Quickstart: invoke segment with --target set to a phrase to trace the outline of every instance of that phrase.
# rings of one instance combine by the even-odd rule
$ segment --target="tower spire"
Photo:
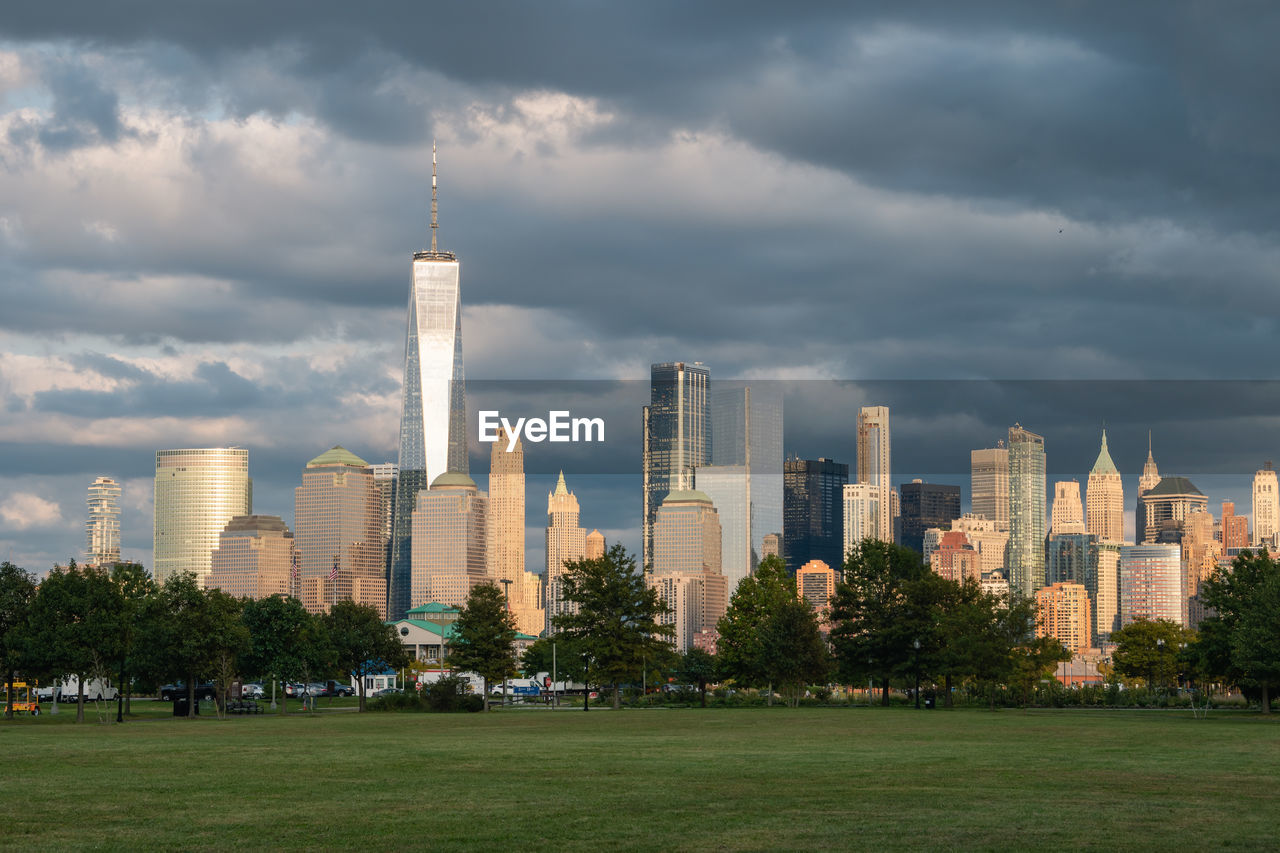
[[[431,251],[435,252],[435,231],[440,227],[440,223],[436,219],[435,194],[435,140],[431,140]]]

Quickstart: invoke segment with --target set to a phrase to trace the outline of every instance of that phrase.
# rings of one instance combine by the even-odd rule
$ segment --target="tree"
[[[1142,678],[1151,690],[1175,682],[1182,668],[1183,648],[1194,641],[1195,633],[1170,620],[1144,620],[1140,618],[1111,633],[1111,639],[1116,645],[1112,658],[1115,673],[1125,678]]]
[[[520,659],[520,671],[527,677],[535,677],[538,673],[545,672],[552,676],[558,681],[581,681],[583,677],[582,653],[572,639],[563,635],[538,638],[526,648]]]
[[[830,636],[841,676],[852,684],[867,678],[879,679],[882,687],[882,704],[888,705],[890,677],[913,670],[917,658],[915,644],[926,626],[921,622],[921,609],[909,601],[905,588],[909,582],[923,580],[929,572],[916,551],[889,543],[868,539],[851,550],[844,564],[842,581],[837,586],[831,613],[833,626]]]
[[[244,603],[242,619],[250,634],[249,648],[242,658],[243,667],[250,675],[275,678],[283,682],[299,680],[308,681],[311,672],[324,668],[330,655],[327,635],[321,622],[306,610],[296,598],[280,595],[275,595]],[[282,694],[280,706],[282,715],[287,713],[287,702]]]
[[[150,600],[156,593],[156,587],[149,574],[141,564],[130,562],[115,563],[111,570],[111,577],[120,597],[122,612],[119,624],[119,673],[117,707],[117,722],[123,722],[124,715],[130,712],[129,705],[131,698],[130,658],[135,654],[140,622]]]
[[[564,599],[575,606],[572,612],[557,615],[552,622],[556,628],[578,644],[584,663],[584,682],[589,683],[593,674],[600,684],[612,684],[614,689],[613,708],[620,708],[620,685],[640,674],[647,659],[654,660],[670,654],[670,638],[674,632],[672,626],[660,624],[657,619],[670,612],[655,589],[649,587],[636,568],[635,561],[621,545],[615,544],[600,558],[566,561],[562,578]]]
[[[795,583],[780,557],[770,555],[762,560],[755,573],[741,580],[732,596],[725,615],[718,623],[717,655],[723,675],[744,686],[769,688],[770,702],[772,697],[770,662],[761,628],[789,602],[796,599]]]
[[[238,657],[251,648],[251,635],[241,617],[242,602],[217,589],[203,590],[192,573],[181,573],[167,579],[154,599],[146,621],[147,642],[159,653],[151,656],[150,661],[156,672],[166,677],[184,679],[187,688],[189,717],[194,717],[196,710],[196,685],[199,677],[208,674],[216,676],[219,714],[224,710],[227,690],[235,672]]]
[[[9,562],[0,563],[0,661],[8,698],[3,716],[11,719],[13,715],[12,705],[14,696],[13,684],[17,672],[21,667],[26,646],[29,613],[36,589],[34,579],[29,573]]]
[[[718,663],[715,657],[703,649],[694,647],[688,650],[681,658],[678,670],[678,676],[681,681],[694,683],[698,686],[701,700],[701,706],[705,708],[707,704],[706,693],[708,684],[718,678]]]
[[[492,681],[503,679],[515,674],[514,640],[517,633],[513,618],[507,608],[503,594],[494,583],[481,583],[472,588],[464,606],[453,625],[453,638],[448,648],[448,665],[455,670],[476,672],[483,680],[484,711],[489,711],[489,688]]]
[[[108,664],[120,659],[120,624],[124,611],[123,599],[107,571],[93,567],[78,567],[72,560],[66,568],[56,566],[39,585],[29,611],[29,630],[31,660],[46,673],[58,676],[76,675],[78,684],[76,723],[84,721],[84,690],[87,679],[108,677]]]
[[[398,669],[408,664],[409,656],[392,626],[385,623],[374,607],[341,600],[333,605],[323,619],[333,652],[333,659],[337,666],[357,682],[359,699],[358,711],[364,712],[366,703],[366,676],[392,669]]]
[[[1202,623],[1201,629],[1206,639],[1206,656],[1215,660],[1222,674],[1241,685],[1259,691],[1262,712],[1269,715],[1272,696],[1280,689],[1280,621],[1275,614],[1280,613],[1280,565],[1266,551],[1255,555],[1247,551],[1236,557],[1229,570],[1220,569],[1201,586],[1201,597],[1214,614]]]
[[[770,684],[779,685],[790,706],[796,707],[807,684],[818,682],[826,683],[830,672],[830,655],[818,627],[816,616],[807,601],[793,597],[781,603],[760,628],[765,669]]]

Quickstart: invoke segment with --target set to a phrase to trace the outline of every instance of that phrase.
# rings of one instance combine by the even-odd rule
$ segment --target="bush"
[[[391,694],[370,700],[366,708],[371,711],[406,711],[452,713],[457,712],[477,712],[483,710],[483,698],[466,692],[466,681],[456,676],[448,676],[420,690],[411,690],[402,694]]]

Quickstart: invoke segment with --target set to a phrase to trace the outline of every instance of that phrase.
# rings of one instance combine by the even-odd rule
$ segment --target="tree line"
[[[218,589],[203,589],[193,574],[179,574],[158,585],[139,563],[118,563],[110,567],[78,566],[73,561],[67,567],[56,567],[42,580],[8,562],[0,564],[0,667],[11,698],[14,680],[51,680],[76,676],[78,683],[76,722],[84,721],[85,682],[111,678],[121,691],[117,718],[122,720],[135,683],[186,682],[189,715],[196,714],[195,686],[203,680],[214,682],[220,714],[234,681],[261,678],[306,682],[336,674],[357,679],[361,711],[365,706],[365,675],[408,664],[400,640],[373,607],[340,601],[322,616],[309,613],[297,599],[278,595],[256,600],[235,598]]]

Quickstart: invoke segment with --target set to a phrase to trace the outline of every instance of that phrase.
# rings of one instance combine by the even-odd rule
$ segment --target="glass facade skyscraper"
[[[657,510],[670,492],[694,487],[695,469],[712,461],[711,398],[709,370],[700,363],[655,363],[651,368],[651,403],[643,409],[643,565],[651,565],[653,558],[653,531]]]
[[[844,529],[843,520],[843,492],[849,478],[849,465],[828,459],[806,460],[791,458],[784,461],[784,529],[783,554],[788,570],[793,574],[810,560],[820,560],[833,567],[843,566]]]
[[[89,486],[87,495],[88,517],[86,524],[86,558],[89,565],[110,566],[120,560],[120,511],[119,502],[122,492],[121,486],[111,477],[99,477]]]
[[[232,447],[166,450],[157,451],[154,493],[154,534],[153,575],[158,584],[181,572],[194,573],[202,587],[211,569],[211,556],[219,541],[219,536],[232,518],[252,514],[252,482],[248,475],[248,449]]]
[[[1008,552],[1011,590],[1028,599],[1044,584],[1044,546],[1046,534],[1046,462],[1043,437],[1022,428],[1019,423],[1008,431],[1009,495],[1009,514],[1010,534]]]
[[[468,473],[465,394],[461,324],[460,265],[455,253],[436,250],[436,176],[433,150],[432,208],[432,249],[413,254],[408,310],[397,482],[392,529],[388,619],[401,619],[410,606],[412,516],[419,492],[424,491],[433,480],[450,471]]]

